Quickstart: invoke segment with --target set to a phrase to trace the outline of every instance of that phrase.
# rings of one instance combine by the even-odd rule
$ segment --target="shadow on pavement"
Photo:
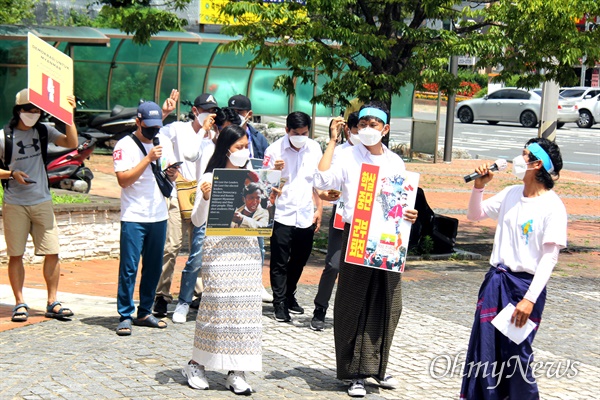
[[[118,316],[111,316],[109,317],[90,317],[79,319],[83,324],[103,327],[113,332],[116,328],[119,322]]]

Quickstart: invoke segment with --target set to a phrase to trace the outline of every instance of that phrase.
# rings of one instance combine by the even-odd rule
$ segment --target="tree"
[[[468,55],[480,57],[478,67],[504,65],[499,80],[518,75],[520,86],[534,86],[547,79],[554,79],[561,83],[571,83],[574,76],[572,69],[587,52],[589,63],[600,59],[600,29],[593,32],[578,32],[574,20],[586,13],[600,16],[600,3],[595,0],[491,0],[471,3],[454,0],[311,0],[302,3],[291,0],[278,4],[265,4],[260,0],[228,2],[221,12],[237,19],[241,24],[223,27],[223,33],[242,36],[223,48],[235,52],[251,51],[254,56],[251,65],[285,62],[293,76],[281,75],[274,85],[290,94],[294,93],[294,79],[300,79],[305,83],[312,81],[315,68],[330,79],[313,101],[325,104],[346,103],[355,96],[362,100],[376,99],[390,104],[392,96],[408,83],[437,82],[443,90],[454,92],[461,81],[448,72],[448,60],[451,55]],[[442,29],[433,25],[434,21],[449,23],[454,29]]]
[[[34,19],[33,9],[36,2],[35,0],[0,0],[0,21],[4,24],[18,24],[24,21]]]
[[[187,20],[179,18],[173,11],[177,11],[184,10],[193,0],[164,0],[160,3],[154,2],[150,0],[98,0],[103,6],[98,16],[104,18],[111,26],[119,29],[129,34],[134,33],[133,42],[140,44],[149,44],[151,36],[161,31],[182,31],[187,24]]]

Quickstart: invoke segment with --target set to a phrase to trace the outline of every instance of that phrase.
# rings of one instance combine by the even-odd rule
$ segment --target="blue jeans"
[[[140,256],[142,256],[142,269],[139,290],[140,299],[136,318],[143,318],[151,313],[156,289],[162,270],[162,255],[166,238],[167,220],[153,223],[121,222],[119,275],[117,300],[118,312],[121,316],[120,320],[132,319],[135,308],[133,297]]]
[[[193,226],[190,248],[190,254],[182,273],[181,284],[178,303],[181,304],[185,303],[189,304],[192,302],[192,298],[198,275],[202,265],[202,251],[205,235],[206,223],[200,227]]]

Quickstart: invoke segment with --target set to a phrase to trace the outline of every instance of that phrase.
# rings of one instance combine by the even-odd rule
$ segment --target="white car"
[[[557,118],[557,128],[560,129],[566,123],[576,123],[580,118],[578,102],[575,100],[569,98],[565,98],[561,95],[559,95],[558,107]],[[543,93],[541,89],[536,89],[532,91],[542,98]]]
[[[600,123],[600,94],[593,98],[584,100],[578,103],[579,109],[579,119],[576,124],[581,128],[591,128],[595,124]]]
[[[561,90],[560,95],[566,99],[573,100],[578,102],[583,100],[587,100],[595,97],[600,94],[600,87],[571,87],[569,88],[565,88]]]
[[[526,90],[515,88],[502,88],[482,98],[463,101],[457,104],[456,116],[463,123],[471,123],[476,120],[486,120],[490,124],[496,124],[499,122],[516,122],[521,123],[524,127],[528,127],[532,128],[538,126],[541,106],[541,97],[534,90]],[[578,113],[576,110],[576,104],[572,101],[559,100],[559,112],[557,117],[558,127],[562,127],[567,122],[576,122]]]

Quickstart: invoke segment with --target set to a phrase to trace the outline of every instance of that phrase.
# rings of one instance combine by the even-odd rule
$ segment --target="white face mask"
[[[20,118],[24,125],[28,127],[33,127],[38,121],[41,116],[41,114],[37,113],[33,113],[21,112],[20,114]]]
[[[371,146],[375,145],[381,141],[382,137],[382,133],[383,132],[371,127],[366,127],[358,131],[358,138],[361,143],[366,146]]]
[[[198,114],[196,118],[197,118],[198,123],[202,126],[204,122],[204,120],[211,114],[207,112],[203,112],[203,113]]]
[[[527,166],[529,163],[526,162],[523,155],[521,155],[516,157],[513,159],[512,170],[513,168],[513,173],[517,178],[522,180],[524,177],[528,169]]]
[[[249,158],[250,154],[250,153],[249,149],[245,148],[232,153],[231,152],[228,158],[234,166],[240,167],[243,167],[247,162]]]
[[[306,143],[308,139],[308,136],[300,135],[289,135],[289,139],[292,145],[296,148],[302,148]]]

